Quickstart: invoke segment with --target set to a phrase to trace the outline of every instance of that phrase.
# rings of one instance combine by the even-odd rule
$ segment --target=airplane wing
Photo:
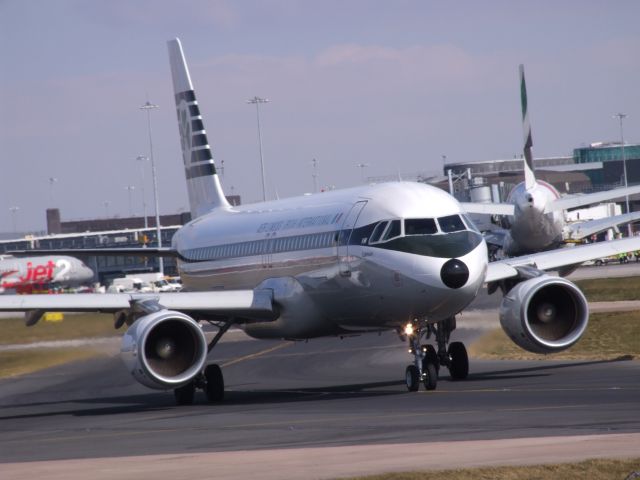
[[[461,206],[466,212],[470,213],[511,216],[514,214],[514,205],[509,203],[483,203],[465,202],[461,202]]]
[[[566,225],[569,231],[569,237],[572,239],[581,239],[589,236],[593,234],[601,232],[618,225],[640,220],[640,211],[605,218]]]
[[[572,265],[579,264],[592,259],[609,256],[636,250],[640,250],[640,237],[633,237],[618,240],[602,242],[572,247],[568,247],[519,257],[510,258],[489,263],[485,282],[489,283],[520,275],[516,267],[532,267],[539,270],[552,270]]]
[[[562,210],[593,204],[629,195],[632,195],[640,193],[640,185],[629,187],[621,188],[588,194],[581,194],[566,196],[560,198],[548,204],[545,213],[553,211]]]
[[[122,310],[133,309],[137,304],[142,305],[147,301],[164,308],[192,314],[226,317],[235,317],[242,321],[267,321],[274,320],[278,314],[273,302],[272,290],[262,289],[241,290],[198,292],[184,292],[149,294],[128,293],[110,294],[71,294],[49,295],[44,294],[24,295],[0,295],[0,312],[41,312],[49,311],[114,313]]]

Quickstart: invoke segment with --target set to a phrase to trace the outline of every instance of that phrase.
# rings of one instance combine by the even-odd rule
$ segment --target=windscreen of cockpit
[[[465,222],[460,215],[456,214],[436,218],[405,219],[405,236],[424,235],[431,235],[441,233],[449,233],[467,230],[477,231],[475,227],[471,221]]]
[[[460,216],[457,214],[437,218],[440,229],[443,233],[449,233],[453,232],[466,230],[466,227]]]
[[[480,244],[483,239],[471,221],[463,214],[454,214],[435,218],[412,218],[401,220],[388,220],[380,222],[374,229],[369,240],[369,244],[381,248],[420,255],[444,258],[457,258],[470,252]],[[402,232],[402,223],[404,223],[404,228]]]
[[[401,236],[413,236],[434,235],[466,231],[471,231],[479,233],[472,221],[465,215],[454,214],[436,218],[417,218],[404,220],[404,232],[402,232],[402,221],[398,220],[388,220],[379,222],[374,228],[368,240],[369,245],[386,242]]]

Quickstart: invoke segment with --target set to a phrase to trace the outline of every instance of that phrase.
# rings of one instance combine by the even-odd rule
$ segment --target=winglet
[[[532,139],[531,128],[529,118],[526,87],[524,71],[524,64],[519,64],[520,82],[521,105],[524,137],[524,159],[525,157],[524,167],[525,185],[526,189],[532,188],[536,182],[533,163],[532,152]]]
[[[180,41],[178,38],[168,41],[169,56],[172,74],[181,143],[192,219],[196,218],[216,208],[230,206],[223,192],[213,159],[211,150],[198,105]]]

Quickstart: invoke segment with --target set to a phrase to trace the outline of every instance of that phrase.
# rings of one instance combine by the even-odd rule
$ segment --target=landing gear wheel
[[[430,344],[426,344],[423,346],[425,349],[425,357],[423,363],[423,370],[425,370],[424,364],[428,363],[432,363],[436,366],[436,371],[439,375],[440,362],[434,346]]]
[[[408,391],[413,392],[418,391],[420,382],[420,376],[418,368],[414,365],[409,365],[406,369],[405,380]]]
[[[423,381],[426,390],[435,390],[437,385],[438,373],[436,368],[436,364],[429,362],[425,362],[423,365],[423,373],[424,377]]]
[[[468,375],[469,369],[469,364],[467,351],[463,343],[459,342],[454,342],[450,344],[448,352],[450,358],[449,371],[453,380],[465,379]]]
[[[213,403],[222,401],[224,397],[224,379],[220,367],[216,364],[211,364],[206,367],[204,373],[206,382],[205,391],[208,401]]]
[[[194,403],[195,389],[195,383],[192,381],[181,387],[174,389],[174,395],[177,405],[191,405]]]

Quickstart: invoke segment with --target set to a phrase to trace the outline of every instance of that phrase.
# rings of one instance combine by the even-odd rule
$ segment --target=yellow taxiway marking
[[[227,367],[238,363],[256,358],[291,345],[293,345],[293,342],[286,342],[279,344],[252,354],[245,355],[229,361],[219,366],[223,367]]]

